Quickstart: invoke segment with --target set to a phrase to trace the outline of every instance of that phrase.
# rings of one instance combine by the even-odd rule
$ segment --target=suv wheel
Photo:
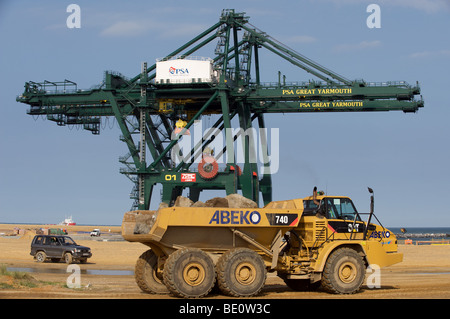
[[[35,257],[37,262],[42,263],[46,260],[46,256],[45,252],[41,251],[40,251],[36,253]]]
[[[64,260],[66,264],[71,264],[73,261],[73,257],[71,253],[69,252],[68,252],[64,254]]]

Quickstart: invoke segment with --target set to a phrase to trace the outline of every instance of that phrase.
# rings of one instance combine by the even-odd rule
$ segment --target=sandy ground
[[[123,299],[173,299],[171,295],[153,295],[142,293],[136,284],[132,273],[136,260],[147,248],[144,244],[118,241],[78,240],[79,244],[90,247],[93,253],[93,257],[89,259],[88,263],[79,265],[81,269],[81,289],[72,289],[65,287],[67,279],[71,273],[66,273],[67,265],[63,263],[36,263],[30,253],[31,234],[20,237],[0,237],[0,263],[9,267],[34,268],[36,272],[29,273],[39,282],[35,287],[23,287],[19,285],[12,288],[5,286],[1,286],[2,283],[10,283],[12,279],[0,275],[0,299],[17,298],[36,299],[69,298],[106,299],[110,298]],[[366,284],[359,293],[352,295],[331,295],[321,291],[309,292],[298,292],[290,290],[275,274],[268,274],[266,285],[258,299],[387,299],[395,298],[408,299],[450,299],[450,245],[432,246],[410,246],[400,245],[399,250],[404,253],[404,262],[382,269],[380,279],[381,287],[370,289]],[[87,270],[119,270],[113,274],[87,274]],[[219,294],[211,294],[207,299],[221,299],[226,298]],[[11,228],[11,225],[0,225],[0,233]],[[106,230],[119,231],[120,227],[113,228],[106,226]],[[39,272],[43,270],[52,270],[58,273]],[[88,230],[99,227],[86,226]],[[69,233],[77,230],[73,228]]]

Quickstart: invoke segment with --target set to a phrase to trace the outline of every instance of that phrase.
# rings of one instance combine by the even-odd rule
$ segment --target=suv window
[[[59,239],[61,243],[61,244],[66,245],[76,245],[76,244],[72,238],[68,237],[60,237]]]
[[[43,237],[42,236],[38,236],[37,238],[36,236],[35,243],[35,244],[40,245],[42,245],[43,241]]]
[[[45,237],[44,245],[58,245],[59,243],[57,237],[53,236],[51,237]]]

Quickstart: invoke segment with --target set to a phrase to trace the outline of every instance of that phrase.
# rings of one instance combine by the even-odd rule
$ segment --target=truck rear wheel
[[[135,266],[135,279],[137,284],[142,291],[147,293],[156,294],[168,294],[169,291],[163,282],[163,276],[161,271],[158,271],[158,256],[150,249],[142,254],[138,259]]]
[[[222,255],[218,261],[216,267],[218,286],[223,293],[230,296],[239,297],[248,297],[257,295],[265,285],[266,275],[266,269],[263,259],[255,252],[246,248],[237,248],[229,251]]]
[[[350,294],[355,293],[360,289],[365,277],[365,271],[364,262],[361,256],[353,248],[339,248],[330,255],[326,263],[322,276],[322,288],[329,292],[339,294]]]
[[[206,296],[212,289],[215,283],[215,278],[214,263],[208,254],[199,249],[193,248],[184,248],[171,254],[166,261],[163,274],[164,282],[170,292],[176,296],[186,298],[197,298]]]

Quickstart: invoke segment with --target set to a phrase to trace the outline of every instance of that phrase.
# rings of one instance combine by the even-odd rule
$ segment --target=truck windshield
[[[320,205],[320,210],[324,213],[327,218],[331,219],[335,219],[354,220],[356,216],[357,221],[361,220],[351,200],[347,198],[322,198]],[[318,206],[311,200],[304,200],[303,203],[304,205],[305,215],[310,215],[317,212]]]
[[[326,198],[323,200],[327,214],[327,218],[337,219],[352,220],[356,218],[359,222],[360,218],[351,200],[347,198]]]

